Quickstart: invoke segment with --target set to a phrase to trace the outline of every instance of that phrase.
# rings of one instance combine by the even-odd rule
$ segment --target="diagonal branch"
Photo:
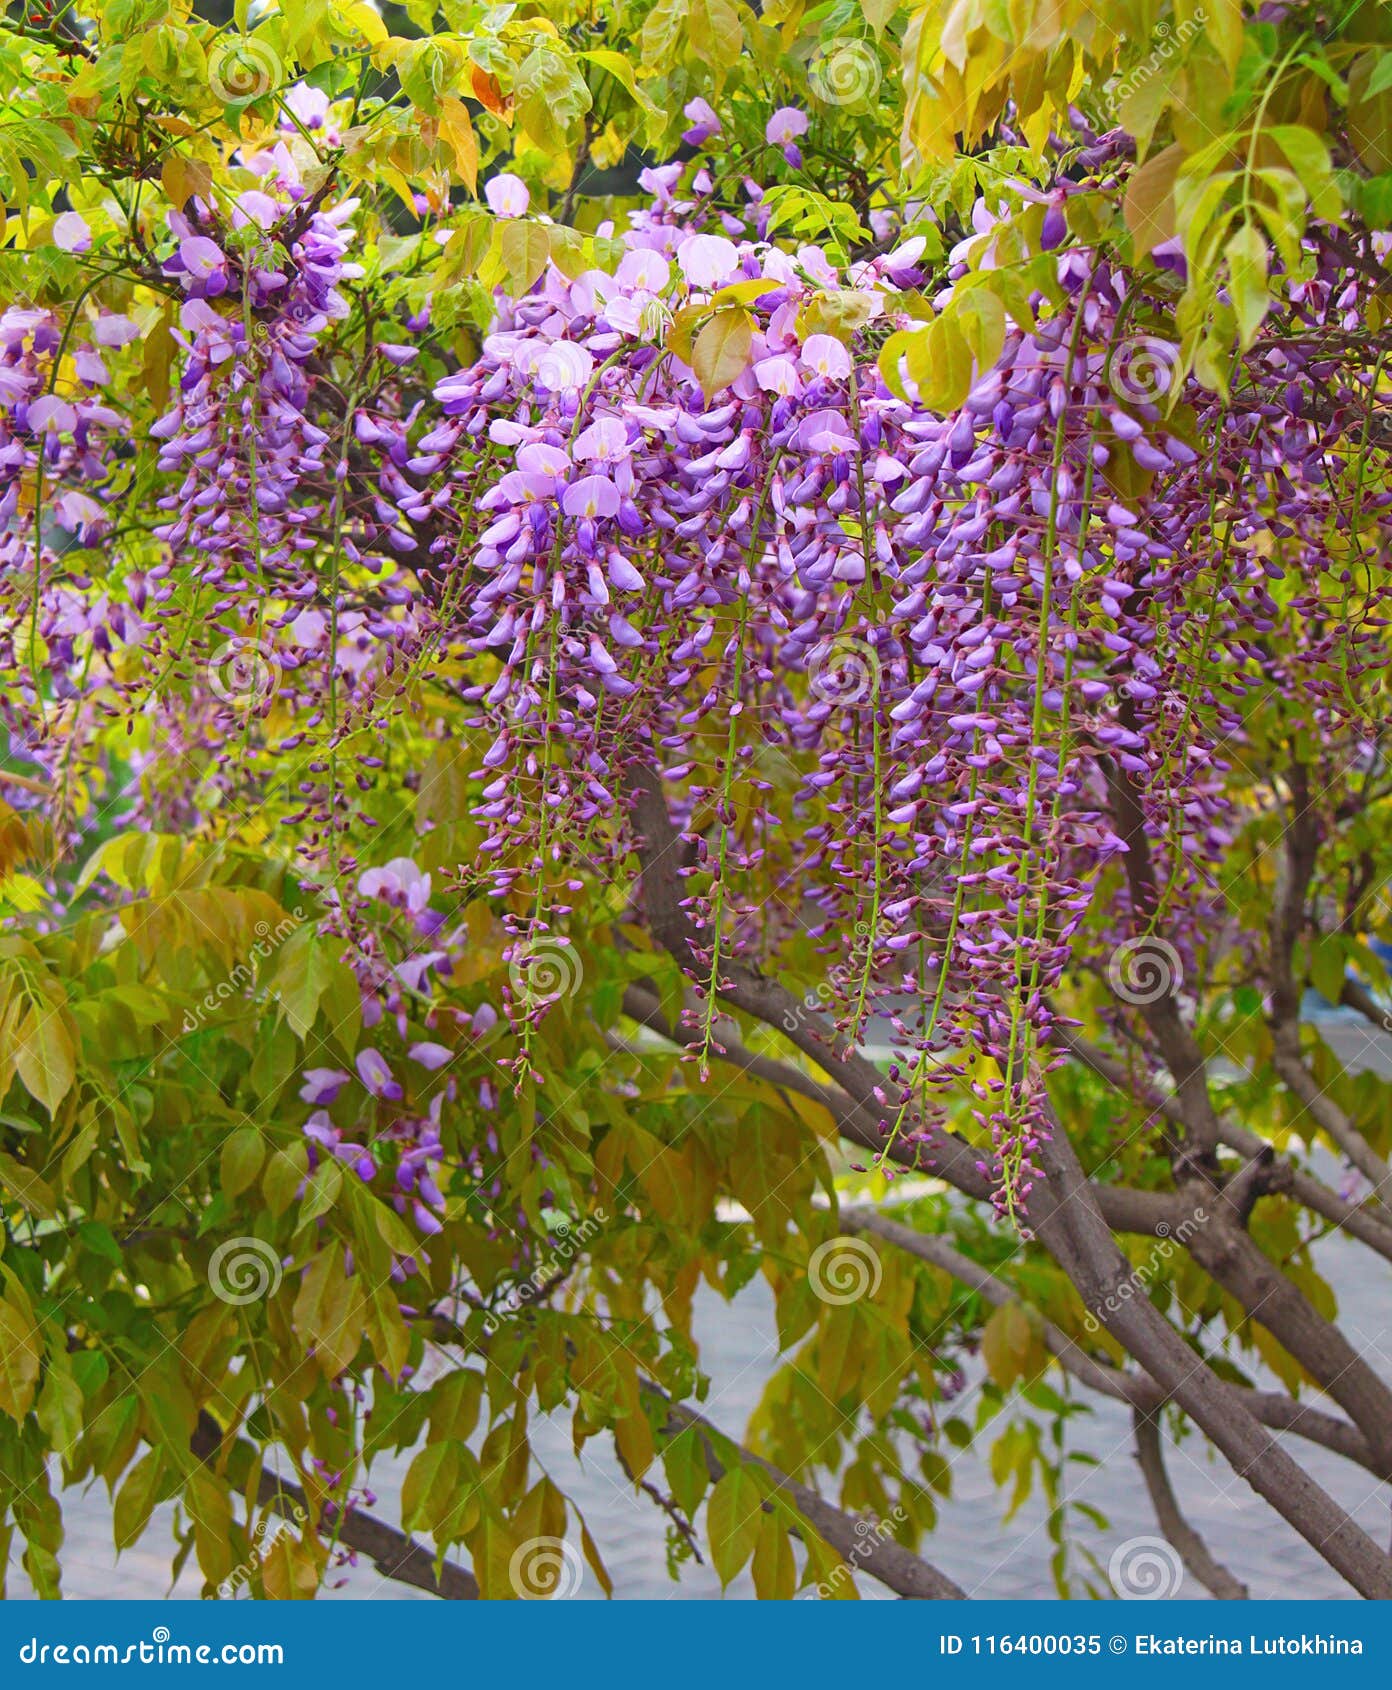
[[[1051,1214],[1035,1224],[1037,1233],[1113,1336],[1189,1415],[1232,1465],[1323,1557],[1364,1596],[1392,1599],[1392,1561],[1281,1447],[1246,1409],[1235,1404],[1223,1384],[1191,1350],[1147,1298],[1129,1298],[1121,1294],[1133,1271],[1116,1246],[1065,1134],[1057,1129],[1037,1153],[1055,1200]]]
[[[1222,1383],[1146,1299],[1129,1300],[1118,1294],[1131,1274],[1065,1135],[1058,1131],[1038,1149],[1045,1177],[1031,1193],[1030,1218],[1035,1233],[1124,1348],[1179,1402],[1232,1465],[1362,1594],[1392,1599],[1392,1561],[1273,1439],[1247,1410],[1235,1408]],[[659,774],[649,766],[631,766],[627,778],[648,919],[654,935],[687,972],[696,972],[696,947],[682,903],[677,851],[680,837],[667,812]],[[840,1085],[866,1109],[883,1117],[885,1101],[880,1073],[779,985],[732,964],[715,984],[722,999],[778,1028],[817,1062],[826,1065],[825,1049],[838,1058]],[[930,1140],[935,1170],[963,1191],[972,1192],[960,1173],[960,1159],[977,1160],[968,1145],[938,1131]],[[1211,1141],[1201,1134],[1202,1148],[1217,1141],[1217,1125],[1200,1058],[1198,1068],[1179,1084],[1181,1103],[1196,1084],[1214,1129]],[[1215,1259],[1222,1263],[1231,1240],[1214,1231]],[[1283,1279],[1262,1256],[1267,1276]],[[1359,1415],[1359,1425],[1372,1442],[1375,1435]],[[1278,1289],[1262,1281],[1264,1296]]]
[[[1378,1464],[1365,1436],[1348,1421],[1279,1392],[1227,1384],[1234,1403],[1270,1429],[1288,1431],[1348,1459],[1378,1477],[1392,1479],[1392,1469]],[[842,1209],[840,1221],[848,1230],[869,1233],[948,1272],[995,1307],[1018,1300],[1015,1290],[993,1273],[967,1257],[942,1238],[920,1233],[867,1208]],[[1150,1375],[1116,1367],[1093,1356],[1052,1322],[1041,1322],[1041,1337],[1062,1368],[1082,1384],[1145,1413],[1155,1412],[1168,1398]]]
[[[1178,1552],[1187,1570],[1219,1600],[1248,1599],[1249,1590],[1211,1555],[1200,1535],[1189,1525],[1180,1508],[1165,1467],[1158,1418],[1138,1408],[1132,1416],[1138,1462],[1153,1504],[1161,1531]]]
[[[939,1570],[907,1550],[870,1520],[846,1513],[803,1484],[784,1475],[778,1468],[737,1444],[740,1461],[760,1468],[786,1493],[797,1509],[853,1570],[862,1570],[905,1599],[962,1600],[967,1594]],[[717,1447],[717,1440],[728,1447],[733,1443],[700,1415],[673,1400],[652,1381],[642,1381],[643,1392],[661,1398],[667,1406],[670,1428],[692,1429],[699,1438],[712,1479],[717,1481],[727,1469]]]
[[[1308,771],[1298,762],[1290,769],[1291,815],[1278,865],[1269,934],[1269,962],[1271,981],[1269,1022],[1273,1043],[1273,1067],[1317,1125],[1372,1185],[1374,1202],[1384,1218],[1388,1217],[1387,1194],[1392,1186],[1392,1172],[1308,1068],[1301,1052],[1299,1011],[1303,984],[1294,973],[1294,952],[1306,922],[1306,906],[1319,848],[1319,823],[1310,796]]]
[[[1220,1122],[1222,1143],[1250,1159],[1274,1155],[1273,1170],[1288,1175],[1290,1195],[1307,1208],[1358,1239],[1386,1259],[1392,1262],[1392,1229],[1360,1204],[1348,1202],[1326,1184],[1275,1151],[1275,1147],[1258,1135],[1224,1117]],[[1065,1026],[1054,1027],[1052,1040],[1125,1096],[1135,1096],[1134,1084],[1121,1064]],[[1146,1094],[1139,1100],[1182,1125],[1179,1107],[1172,1097]]]
[[[471,1572],[445,1560],[438,1569],[434,1555],[407,1535],[354,1508],[343,1512],[334,1522],[335,1541],[368,1558],[383,1576],[448,1600],[478,1600],[479,1588]],[[262,1470],[257,1481],[257,1501],[281,1516],[296,1522],[313,1518],[308,1496],[298,1484]],[[201,1413],[191,1442],[194,1455],[209,1464],[224,1454],[225,1433],[207,1412]],[[228,1454],[235,1467],[249,1469],[255,1452],[249,1443],[235,1439]]]

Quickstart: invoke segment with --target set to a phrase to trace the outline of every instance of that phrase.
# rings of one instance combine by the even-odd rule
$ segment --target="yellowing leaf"
[[[718,310],[697,336],[693,348],[692,367],[708,399],[728,385],[747,367],[752,346],[753,322],[747,311],[737,308]]]
[[[13,1292],[0,1300],[0,1408],[17,1421],[23,1420],[32,1405],[40,1370],[41,1349],[32,1311],[16,1305]]]
[[[439,137],[451,154],[454,172],[472,193],[476,193],[479,162],[477,139],[467,109],[461,100],[447,98],[442,100],[438,128]]]
[[[294,1328],[305,1343],[313,1347],[317,1363],[327,1379],[338,1378],[351,1363],[364,1336],[364,1301],[359,1280],[347,1275],[342,1251],[336,1245],[326,1248],[311,1260],[293,1307]]]
[[[1132,173],[1128,181],[1124,204],[1125,222],[1134,239],[1136,258],[1142,258],[1175,233],[1174,181],[1183,157],[1183,150],[1177,145],[1173,145],[1154,155]]]
[[[753,1476],[745,1467],[737,1466],[726,1472],[711,1494],[707,1508],[707,1529],[710,1541],[712,1560],[723,1585],[727,1586],[755,1552],[763,1517],[763,1492]]]
[[[531,219],[517,218],[503,222],[500,234],[501,257],[507,274],[510,291],[519,296],[527,293],[543,273],[550,256],[551,241],[548,229],[541,223]]]
[[[14,1057],[19,1078],[33,1097],[53,1115],[73,1083],[75,1075],[75,1049],[65,1013],[56,1005],[45,1001],[34,1005],[20,1024]]]

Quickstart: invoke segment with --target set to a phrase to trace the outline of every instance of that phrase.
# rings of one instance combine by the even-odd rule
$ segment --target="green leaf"
[[[1368,99],[1392,88],[1392,51],[1383,51],[1379,56],[1365,86],[1362,91],[1362,98]]]
[[[75,1079],[75,1049],[65,1014],[57,1005],[44,1001],[33,1005],[20,1024],[14,1059],[19,1078],[30,1093],[53,1116]]]
[[[234,1132],[223,1147],[220,1160],[221,1187],[228,1198],[235,1198],[252,1185],[260,1171],[265,1158],[265,1144],[260,1129],[248,1124]]]
[[[763,1514],[763,1492],[750,1471],[742,1466],[735,1466],[725,1473],[712,1491],[707,1507],[707,1527],[713,1563],[723,1586],[727,1586],[753,1555],[758,1540]]]
[[[690,0],[688,30],[691,47],[696,57],[711,66],[727,67],[736,63],[742,54],[744,38],[742,25],[730,0]]]
[[[708,399],[729,385],[747,366],[752,348],[753,320],[747,311],[734,307],[718,310],[697,336],[693,347],[692,368]]]
[[[40,1370],[41,1347],[34,1317],[27,1298],[14,1282],[0,1302],[0,1408],[17,1421],[23,1420],[32,1405]]]
[[[517,218],[503,222],[500,234],[500,249],[510,291],[517,297],[527,293],[544,272],[550,255],[551,237],[545,225],[531,219]]]
[[[50,1445],[61,1456],[67,1458],[82,1432],[84,1400],[83,1392],[72,1372],[66,1354],[57,1358],[51,1357],[37,1407],[37,1420]]]
[[[144,1531],[154,1506],[158,1500],[162,1473],[162,1458],[158,1450],[151,1449],[133,1467],[116,1494],[113,1507],[113,1532],[117,1551],[123,1550],[138,1540]]]
[[[459,1473],[458,1445],[451,1439],[426,1445],[413,1460],[403,1481],[401,1506],[403,1527],[407,1530],[430,1529],[448,1510]]]
[[[1300,178],[1316,216],[1336,218],[1341,207],[1341,199],[1333,176],[1329,149],[1322,137],[1302,125],[1277,125],[1262,131],[1263,137],[1279,146]]]
[[[27,1211],[43,1219],[53,1219],[58,1213],[58,1199],[47,1182],[10,1154],[0,1151],[0,1191],[9,1191]]]
[[[1228,264],[1229,291],[1237,320],[1240,341],[1244,350],[1251,346],[1268,310],[1270,302],[1267,287],[1268,252],[1265,240],[1255,224],[1247,223],[1240,226],[1229,239],[1225,251]]]
[[[645,19],[640,39],[642,59],[646,67],[666,69],[681,36],[688,12],[688,0],[657,0]]]
[[[335,1379],[349,1367],[365,1334],[365,1306],[359,1279],[347,1276],[342,1250],[334,1244],[318,1253],[310,1263],[292,1309],[294,1328],[306,1345],[313,1347],[315,1358],[326,1378]]]

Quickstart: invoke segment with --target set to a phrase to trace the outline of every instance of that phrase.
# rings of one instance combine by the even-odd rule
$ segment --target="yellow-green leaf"
[[[708,399],[725,388],[743,371],[749,360],[753,335],[753,322],[747,311],[733,307],[717,311],[696,337],[692,354],[692,367]]]

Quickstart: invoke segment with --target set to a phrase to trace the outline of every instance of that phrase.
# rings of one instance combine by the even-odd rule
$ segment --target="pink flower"
[[[795,141],[807,131],[809,121],[806,114],[797,107],[781,107],[770,118],[766,127],[766,139],[770,145],[780,146],[787,163],[796,168],[802,165],[802,155]]]
[[[682,139],[690,145],[699,146],[712,137],[721,133],[721,124],[716,114],[707,101],[701,98],[694,98],[682,108],[691,125],[683,134]]]
[[[193,235],[184,238],[180,243],[179,256],[186,272],[194,281],[204,281],[226,266],[225,256],[217,244],[206,237]]]
[[[754,366],[753,372],[758,385],[763,391],[775,393],[782,397],[789,397],[798,394],[801,385],[795,366],[790,358],[779,354],[759,360]]]
[[[420,1041],[411,1046],[409,1052],[410,1059],[430,1071],[438,1070],[452,1059],[452,1052],[441,1044],[429,1041]]]
[[[574,457],[578,462],[592,461],[615,462],[630,455],[632,449],[628,441],[626,428],[618,417],[607,415],[599,418],[588,428],[584,430],[576,441],[573,450]]]
[[[827,379],[843,379],[851,373],[851,359],[845,346],[833,336],[824,334],[815,334],[808,337],[802,348],[801,356],[804,367]]]
[[[717,288],[737,269],[739,262],[738,250],[732,241],[722,236],[706,235],[694,235],[684,240],[677,250],[677,263],[693,288]]]
[[[766,140],[768,144],[780,146],[793,141],[805,134],[809,126],[809,120],[805,112],[794,106],[784,106],[774,112],[766,124]]]
[[[29,426],[35,433],[57,434],[71,431],[76,426],[77,414],[72,405],[52,395],[44,395],[29,405],[27,415]]]
[[[139,336],[139,328],[127,315],[110,314],[99,317],[92,329],[92,339],[99,345],[109,347],[124,346]]]
[[[76,212],[71,211],[61,214],[55,221],[53,227],[54,242],[61,250],[73,253],[84,253],[91,248],[91,235],[89,227],[84,218]]]
[[[520,178],[513,174],[503,173],[492,178],[485,186],[485,197],[494,214],[501,218],[515,218],[524,216],[528,210],[530,202],[529,190]]]
[[[305,1071],[303,1084],[299,1093],[301,1099],[317,1106],[327,1107],[333,1103],[350,1077],[345,1071],[327,1068],[312,1068]]]
[[[380,898],[389,903],[404,907],[416,915],[427,907],[431,889],[431,876],[421,871],[410,858],[400,857],[391,860],[384,867],[368,869],[359,877],[358,892],[365,898]]]
[[[660,253],[643,248],[627,252],[618,264],[615,279],[621,288],[652,294],[661,293],[668,284],[671,272],[669,263]]]

